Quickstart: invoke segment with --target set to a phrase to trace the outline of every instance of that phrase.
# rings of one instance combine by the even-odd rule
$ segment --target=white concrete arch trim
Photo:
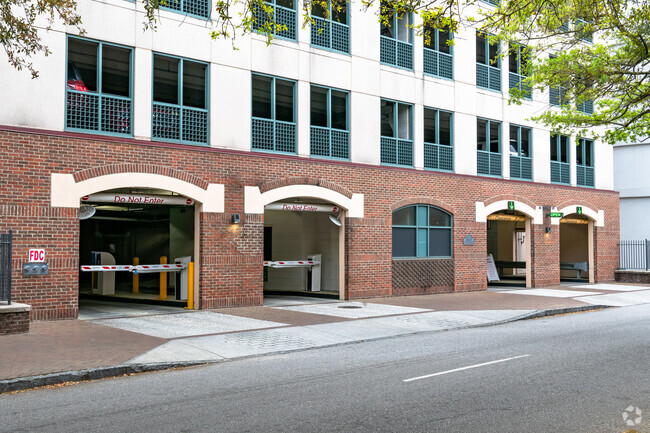
[[[487,217],[491,214],[503,210],[508,210],[508,201],[514,201],[515,206],[515,210],[523,213],[532,219],[533,224],[539,225],[543,224],[543,211],[542,207],[538,207],[534,208],[522,202],[514,200],[501,200],[486,206],[483,202],[476,202],[476,222],[487,222]]]
[[[333,190],[315,185],[290,185],[277,188],[261,193],[259,187],[247,186],[244,189],[245,201],[245,213],[256,214],[263,214],[265,205],[281,200],[293,197],[307,197],[321,199],[335,204],[348,211],[347,216],[353,218],[364,218],[364,194],[353,194],[351,198]]]
[[[593,220],[596,227],[604,227],[604,211],[600,210],[596,211],[590,208],[583,205],[570,205],[556,211],[561,213],[565,216],[577,213],[577,208],[580,207],[582,208],[582,215],[586,216],[592,220]],[[560,218],[551,218],[551,225],[560,225]]]
[[[225,189],[224,184],[209,184],[206,190],[190,183],[174,178],[157,174],[141,173],[119,173],[95,177],[81,182],[75,182],[73,175],[54,173],[51,176],[51,206],[76,208],[80,207],[80,198],[86,195],[113,189],[133,187],[138,188],[153,188],[171,191],[192,199],[202,204],[202,211],[210,213],[224,213]]]

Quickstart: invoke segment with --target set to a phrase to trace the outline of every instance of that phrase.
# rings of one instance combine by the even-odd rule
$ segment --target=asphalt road
[[[0,432],[405,432],[621,432],[633,429],[650,433],[650,305],[645,305],[516,322],[498,326],[416,335],[301,352],[232,361],[216,365],[112,379],[0,396]],[[622,413],[630,406],[642,410],[640,417],[634,409],[626,418],[635,425],[626,425]]]

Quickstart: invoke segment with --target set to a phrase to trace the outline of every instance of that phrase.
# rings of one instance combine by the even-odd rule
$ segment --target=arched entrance
[[[245,213],[264,213],[265,231],[264,259],[266,263],[264,274],[264,285],[265,293],[275,293],[311,295],[318,293],[326,293],[341,299],[345,299],[345,217],[363,217],[363,195],[359,194],[346,195],[325,187],[314,185],[285,185],[262,193],[258,187],[245,187]]]
[[[602,212],[596,212],[585,206],[574,205],[565,207],[559,210],[558,214],[563,216],[559,218],[560,246],[560,279],[564,281],[595,283],[594,237],[594,230],[596,225],[602,225]]]
[[[488,264],[487,273],[488,285],[495,285],[515,287],[532,287],[532,224],[540,224],[544,218],[541,208],[534,208],[522,202],[515,200],[499,200],[486,206],[480,202],[476,204],[477,222],[486,222],[486,251]]]
[[[345,211],[334,204],[319,199],[302,197],[294,197],[265,205],[264,222],[264,295],[298,295],[325,296],[340,298],[344,288],[341,283],[341,276],[344,270],[344,251]]]
[[[188,298],[189,268],[197,259],[198,243],[196,226],[198,214],[194,200],[167,190],[144,188],[120,188],[87,195],[81,197],[80,222],[79,257],[81,268],[79,287],[80,298],[100,300],[124,300],[180,307],[186,306]]]
[[[119,265],[134,265],[134,258],[138,258],[139,265],[160,264],[160,257],[166,257],[167,262],[173,264],[178,258],[184,263],[190,261],[195,262],[191,277],[186,265],[186,282],[193,276],[193,308],[199,308],[199,284],[200,254],[199,217],[201,212],[224,212],[224,185],[203,182],[190,182],[179,179],[190,177],[179,172],[179,178],[150,173],[134,173],[126,171],[76,181],[72,174],[51,174],[51,206],[80,208],[80,240],[80,265],[89,265],[99,257]],[[178,305],[187,305],[188,289],[183,290],[175,272],[167,274],[166,283],[161,284],[159,273],[142,271],[137,276],[132,270],[111,272],[113,278],[102,277],[97,273],[81,273],[79,282],[80,294],[86,292],[90,295],[119,297],[148,301],[174,302]],[[119,167],[107,167],[101,171],[120,171]],[[146,166],[152,170],[159,170],[153,166]]]
[[[487,236],[488,272],[488,285],[495,285],[513,287],[531,287],[531,218],[521,212],[513,210],[502,210],[488,215],[486,231]],[[496,279],[493,271],[496,270]]]

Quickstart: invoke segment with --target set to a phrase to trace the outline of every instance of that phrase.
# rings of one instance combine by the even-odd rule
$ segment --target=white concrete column
[[[134,53],[133,82],[133,133],[136,138],[151,139],[152,100],[153,102],[152,87],[153,55],[151,50],[142,48],[135,48]]]

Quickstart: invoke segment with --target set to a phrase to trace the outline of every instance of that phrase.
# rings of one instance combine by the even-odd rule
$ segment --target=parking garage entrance
[[[344,264],[342,260],[344,246],[344,214],[339,207],[331,203],[313,198],[302,197],[288,199],[265,205],[264,221],[264,295],[315,296],[321,297],[342,298]]]
[[[594,267],[593,250],[593,222],[588,218],[581,214],[576,213],[563,216],[560,220],[560,278],[562,281],[583,282],[594,282],[593,271]]]
[[[487,217],[488,286],[523,287],[530,287],[530,227],[531,219],[523,213],[511,210],[495,212]]]
[[[195,204],[193,200],[167,191],[148,189],[123,188],[89,195],[81,198],[80,219],[80,248],[79,252],[80,268],[79,287],[81,299],[114,300],[181,306],[187,306],[189,276],[191,267],[190,262],[195,262]]]

